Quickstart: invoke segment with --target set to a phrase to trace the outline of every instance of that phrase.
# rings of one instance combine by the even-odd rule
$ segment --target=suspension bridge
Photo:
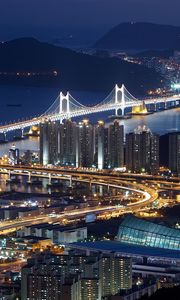
[[[120,87],[116,84],[114,88],[104,100],[96,105],[92,106],[86,106],[77,101],[68,91],[66,95],[61,92],[57,98],[47,110],[41,115],[28,120],[24,120],[15,122],[10,124],[0,125],[0,134],[4,134],[5,138],[7,133],[16,130],[21,130],[23,135],[24,129],[33,126],[38,125],[46,120],[57,121],[61,122],[66,119],[102,112],[110,111],[114,110],[117,117],[120,109],[123,117],[125,114],[125,109],[132,108],[136,106],[140,106],[144,103],[146,105],[154,105],[155,109],[158,104],[163,103],[164,109],[168,108],[168,103],[173,103],[173,105],[179,104],[180,100],[180,95],[175,95],[170,97],[166,97],[151,99],[153,98],[141,100],[136,98],[128,91],[124,85]]]

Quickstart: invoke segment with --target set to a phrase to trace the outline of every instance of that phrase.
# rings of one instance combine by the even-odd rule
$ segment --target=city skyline
[[[25,300],[145,300],[178,299],[180,292],[180,87],[180,41],[179,0],[12,0],[0,0],[0,218],[0,299]]]

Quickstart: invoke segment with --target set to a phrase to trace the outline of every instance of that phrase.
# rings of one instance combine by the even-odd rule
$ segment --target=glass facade
[[[175,250],[180,250],[180,230],[171,228],[150,222],[145,220],[139,219],[129,214],[122,222],[120,226],[118,231],[117,240],[122,242],[139,245],[146,246]]]

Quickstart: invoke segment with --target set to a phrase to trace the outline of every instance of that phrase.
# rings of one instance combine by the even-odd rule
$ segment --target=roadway
[[[47,167],[39,165],[33,166],[16,165],[16,166],[11,165],[7,165],[3,164],[5,165],[0,165],[0,174],[8,174],[8,171],[12,171],[12,174],[17,175],[28,176],[31,172],[31,176],[48,178],[51,173],[52,178],[59,179],[65,174],[67,180],[72,176],[76,177],[99,178],[100,175],[103,178],[108,178],[120,179],[129,181],[137,180],[143,182],[143,180],[154,182],[166,185],[168,185],[176,183],[177,186],[180,185],[180,177],[170,177],[157,175],[141,174],[126,173],[117,171],[102,170],[86,168],[82,168],[66,167],[67,168],[56,166],[47,166]]]
[[[1,281],[1,276],[3,279],[3,283],[4,281],[4,277],[3,272],[20,272],[22,267],[27,263],[25,259],[19,259],[12,261],[8,262],[0,263],[0,283]]]
[[[77,209],[79,210],[65,211],[59,215],[55,218],[47,215],[42,215],[25,219],[1,222],[0,225],[0,234],[7,234],[7,233],[22,227],[46,222],[61,222],[63,219],[70,218],[75,220],[83,217],[90,213],[95,213],[97,216],[106,212],[117,215],[136,211],[147,206],[158,198],[158,194],[156,190],[148,187],[140,183],[133,182],[127,179],[123,179],[116,176],[107,174],[107,176],[102,175],[97,173],[93,174],[84,173],[76,171],[77,172],[67,172],[57,168],[52,170],[48,168],[43,167],[11,166],[7,165],[0,168],[0,173],[5,174],[9,174],[9,169],[13,174],[23,176],[27,176],[29,172],[33,172],[33,176],[42,177],[48,178],[50,173],[52,178],[57,178],[61,180],[69,180],[69,176],[72,176],[71,181],[85,182],[90,184],[106,186],[108,189],[111,188],[125,190],[132,192],[140,196],[136,202],[129,203],[125,206],[120,205],[112,206],[113,205],[92,207]]]

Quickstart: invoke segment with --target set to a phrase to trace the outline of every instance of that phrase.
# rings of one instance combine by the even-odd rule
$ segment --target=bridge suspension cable
[[[139,104],[139,100],[132,95],[127,89],[124,85],[124,90],[125,102],[134,101],[138,102]]]
[[[97,107],[98,107],[106,105],[115,103],[115,86],[112,91],[105,97],[105,99],[96,105],[94,106]]]
[[[59,101],[59,95],[52,104],[40,117],[45,117],[50,116],[54,114],[58,113]]]
[[[61,92],[59,95],[52,104],[41,116],[42,117],[46,117],[60,114],[64,112],[68,112],[70,113],[74,111],[76,111],[82,108],[86,108],[86,106],[85,106],[76,100],[68,91],[66,95],[65,95]],[[64,101],[65,100],[67,101]]]
[[[84,108],[88,107],[84,105],[79,102],[70,94],[69,95],[69,101],[70,101],[72,105],[74,105],[78,107],[82,107]]]
[[[69,116],[74,112],[78,111],[82,109],[90,108],[91,106],[86,106],[77,101],[72,95],[68,92],[65,94],[61,92],[50,107],[40,116],[43,117],[48,117],[55,115],[59,115],[63,113],[67,113]],[[110,105],[110,106],[114,104],[125,106],[126,103],[134,101],[138,103],[139,103],[139,100],[134,97],[126,88],[123,84],[120,88],[117,84],[112,90],[105,98],[104,100],[94,106],[92,106],[94,109]]]
[[[20,129],[22,130],[25,128],[40,124],[43,118],[49,119],[53,121],[58,121],[58,119],[61,123],[63,119],[67,119],[73,117],[77,117],[89,114],[111,110],[115,109],[115,114],[118,115],[118,110],[121,109],[121,114],[124,115],[126,109],[137,105],[141,105],[144,101],[146,105],[151,104],[157,105],[157,104],[162,102],[167,104],[172,102],[176,104],[177,100],[180,105],[180,94],[164,98],[146,99],[144,100],[135,98],[126,88],[123,84],[120,88],[117,84],[113,89],[113,90],[105,98],[105,99],[98,104],[93,106],[86,106],[77,101],[68,91],[65,95],[61,92],[49,108],[41,115],[36,117],[26,118],[23,120],[19,120],[13,123],[5,124],[0,126],[0,134],[5,134],[11,131]]]

